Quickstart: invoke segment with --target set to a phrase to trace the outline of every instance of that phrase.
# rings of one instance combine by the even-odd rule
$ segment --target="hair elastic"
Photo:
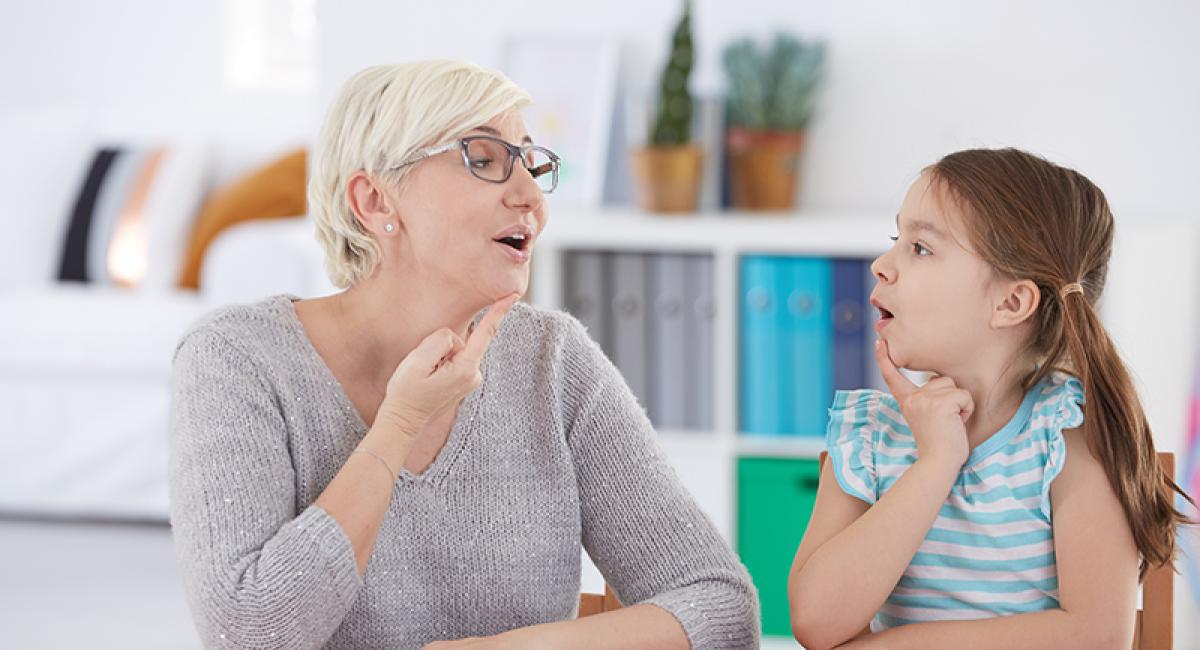
[[[1082,295],[1085,293],[1082,284],[1079,282],[1073,282],[1062,287],[1060,291],[1060,296],[1065,299],[1069,295],[1073,293],[1078,293]]]

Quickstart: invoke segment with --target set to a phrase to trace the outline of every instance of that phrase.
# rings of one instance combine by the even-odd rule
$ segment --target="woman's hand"
[[[382,421],[413,438],[428,424],[479,386],[481,382],[480,363],[501,322],[519,297],[516,293],[494,303],[465,342],[448,328],[439,329],[425,338],[398,366],[388,382],[385,397],[376,415],[376,422]]]
[[[915,385],[899,371],[889,356],[887,342],[881,339],[876,343],[876,358],[882,375],[914,436],[918,449],[918,458],[939,460],[958,470],[965,463],[970,451],[965,424],[974,411],[973,399],[969,392],[958,387],[950,377],[937,376],[921,387]]]

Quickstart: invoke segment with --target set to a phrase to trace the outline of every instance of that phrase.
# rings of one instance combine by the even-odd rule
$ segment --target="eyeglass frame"
[[[523,167],[529,172],[536,182],[537,176],[532,175],[533,170],[525,160],[525,154],[532,150],[546,154],[550,159],[553,181],[550,190],[542,190],[543,194],[551,194],[558,186],[558,174],[561,164],[561,158],[548,148],[530,143],[518,146],[492,135],[471,135],[453,141],[423,149],[408,159],[388,168],[389,171],[394,171],[413,164],[432,156],[447,152],[459,146],[464,165],[472,177],[485,182],[503,184],[509,180],[515,166],[514,161],[519,158]],[[495,180],[479,177],[472,168],[468,152],[468,145],[475,140],[488,140],[496,142],[505,148],[509,154],[506,171],[502,179]]]

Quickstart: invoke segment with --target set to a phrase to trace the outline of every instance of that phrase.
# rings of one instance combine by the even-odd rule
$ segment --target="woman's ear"
[[[347,198],[350,208],[364,228],[380,237],[393,231],[398,220],[387,196],[377,184],[375,180],[362,169],[351,175],[347,183]],[[388,228],[389,223],[393,228]]]
[[[1036,312],[1040,304],[1041,294],[1037,285],[1032,280],[1019,280],[1017,281],[1008,281],[998,285],[999,293],[993,313],[991,324],[993,328],[999,329],[1017,326],[1029,320]]]

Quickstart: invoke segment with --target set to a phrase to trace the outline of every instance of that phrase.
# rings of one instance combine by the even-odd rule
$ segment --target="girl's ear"
[[[1005,282],[997,286],[998,294],[991,321],[991,327],[999,329],[1017,326],[1029,320],[1036,312],[1040,304],[1041,294],[1040,290],[1036,284],[1030,280],[1021,280]]]
[[[366,230],[382,237],[387,225],[397,221],[396,216],[387,196],[372,177],[362,170],[358,170],[348,179],[346,189],[348,203],[356,217]]]

